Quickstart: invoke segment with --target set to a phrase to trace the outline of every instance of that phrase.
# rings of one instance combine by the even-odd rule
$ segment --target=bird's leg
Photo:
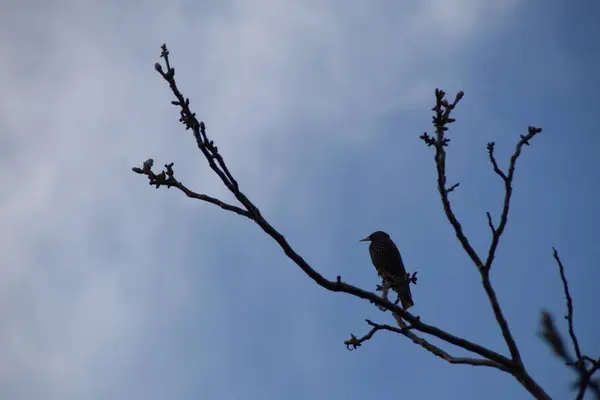
[[[383,278],[381,287],[382,295],[381,297],[387,301],[389,301],[388,294],[391,287],[392,282],[391,282],[387,279]],[[382,311],[387,311],[387,308],[383,307],[384,306],[377,305],[378,308]]]

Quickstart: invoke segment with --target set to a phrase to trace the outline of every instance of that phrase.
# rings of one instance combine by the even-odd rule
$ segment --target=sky
[[[485,144],[495,140],[497,159],[505,167],[518,139],[532,125],[544,128],[518,160],[511,214],[492,272],[492,282],[531,375],[555,398],[575,397],[568,387],[574,377],[538,337],[540,310],[551,310],[565,334],[565,301],[551,246],[556,246],[566,267],[575,305],[575,327],[585,354],[600,356],[600,322],[595,305],[600,247],[596,245],[600,198],[596,159],[600,143],[597,131],[600,55],[597,50],[599,7],[594,1],[557,2],[514,0],[483,2],[474,0],[384,1],[327,0],[287,1],[68,1],[0,0],[0,87],[0,399],[333,399],[396,398],[527,399],[529,394],[511,377],[492,369],[450,365],[401,337],[384,331],[353,353],[342,342],[369,331],[364,319],[391,324],[394,319],[363,300],[319,288],[251,221],[171,190],[153,188],[130,168],[152,157],[158,166],[173,161],[177,177],[193,190],[234,202],[195,146],[192,135],[179,124],[169,88],[153,68],[164,42],[169,45],[178,83],[225,158],[240,187],[293,246],[318,272],[373,291],[378,280],[361,239],[375,230],[386,230],[400,247],[408,271],[419,271],[412,312],[425,322],[507,354],[475,268],[461,248],[443,212],[436,188],[433,152],[417,137],[430,129],[434,88],[465,92],[449,134],[448,181],[461,183],[451,196],[454,208],[477,252],[486,252],[490,237],[485,211],[498,220],[503,186],[489,165]],[[451,355],[465,355],[461,350],[441,343]]]

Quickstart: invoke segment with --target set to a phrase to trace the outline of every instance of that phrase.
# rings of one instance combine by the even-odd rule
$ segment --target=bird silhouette
[[[379,275],[384,281],[384,285],[389,284],[391,288],[395,290],[399,297],[403,308],[407,309],[414,305],[406,272],[399,250],[388,234],[382,231],[376,231],[360,241],[370,241],[369,251],[372,262],[376,269]]]

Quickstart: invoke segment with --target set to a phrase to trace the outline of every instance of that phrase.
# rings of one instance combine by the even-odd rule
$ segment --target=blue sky
[[[314,268],[330,278],[340,275],[348,282],[371,290],[377,282],[365,245],[357,240],[376,230],[388,231],[399,246],[408,269],[419,271],[419,284],[413,288],[414,312],[427,322],[506,354],[506,350],[473,266],[454,237],[436,194],[433,153],[417,137],[430,127],[434,88],[467,93],[456,113],[448,159],[448,179],[462,184],[451,196],[455,210],[478,252],[485,250],[490,238],[484,212],[498,216],[503,185],[490,169],[484,145],[495,140],[498,160],[505,166],[519,136],[531,124],[545,129],[519,159],[512,210],[491,277],[531,375],[555,398],[568,398],[572,376],[537,337],[540,309],[547,308],[560,318],[566,305],[550,246],[559,248],[572,287],[580,344],[592,357],[599,354],[600,321],[593,318],[600,249],[596,244],[600,197],[596,174],[598,81],[598,5],[588,0],[569,3],[515,0],[491,3],[471,0],[404,2],[317,1],[121,2],[3,0],[0,19],[1,66],[0,137],[0,397],[10,399],[324,399],[405,398],[526,399],[528,394],[511,378],[495,370],[448,365],[401,337],[383,333],[354,353],[346,351],[343,340],[368,331],[364,318],[391,324],[392,319],[364,301],[318,288],[251,222],[171,190],[154,190],[129,169],[151,156],[160,165],[174,160],[178,178],[197,191],[232,201],[180,125],[168,88],[153,69],[162,43],[168,43],[179,82],[246,193]],[[463,353],[444,345],[451,354]]]

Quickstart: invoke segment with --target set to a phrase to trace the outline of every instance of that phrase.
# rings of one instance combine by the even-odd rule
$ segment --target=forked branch
[[[470,243],[449,201],[449,194],[459,187],[458,183],[448,186],[446,180],[446,148],[451,140],[445,136],[449,125],[455,121],[450,115],[464,94],[460,91],[452,103],[447,102],[444,91],[436,90],[433,123],[436,131],[433,137],[425,133],[421,137],[428,146],[434,147],[438,189],[445,213],[460,243],[481,274],[483,286],[510,352],[510,358],[477,344],[454,335],[427,323],[386,298],[343,282],[339,276],[334,280],[328,280],[314,269],[292,248],[283,235],[267,222],[256,205],[244,194],[214,142],[208,138],[205,124],[198,120],[190,108],[190,100],[183,96],[174,79],[175,69],[171,66],[167,47],[163,44],[161,55],[167,69],[157,62],[154,67],[168,84],[175,98],[171,103],[179,108],[180,122],[193,133],[196,143],[211,168],[241,205],[232,205],[210,196],[194,192],[176,179],[172,163],[165,165],[165,169],[157,174],[152,169],[153,160],[148,160],[140,167],[134,167],[133,171],[147,176],[150,184],[156,187],[175,187],[189,197],[207,202],[252,220],[268,235],[276,241],[285,254],[315,282],[327,290],[346,293],[370,301],[383,309],[391,311],[399,327],[366,321],[372,328],[365,336],[358,338],[354,335],[345,343],[355,348],[373,337],[377,331],[385,330],[405,336],[426,350],[450,363],[492,367],[511,374],[536,398],[549,399],[548,395],[528,374],[524,366],[515,341],[504,317],[489,277],[489,273],[500,238],[507,224],[515,166],[523,148],[542,129],[530,127],[527,135],[522,136],[511,158],[507,173],[500,168],[494,156],[494,143],[488,145],[489,156],[494,170],[504,182],[505,192],[503,206],[498,225],[494,226],[491,215],[487,212],[488,224],[492,232],[492,240],[485,262],[481,259]],[[428,334],[480,357],[476,358],[453,357],[439,347],[419,336],[416,332]],[[580,356],[592,366],[584,370],[591,376],[600,367],[597,361]],[[580,354],[575,341],[576,354]]]
[[[179,108],[180,117],[179,121],[189,130],[193,133],[197,146],[205,157],[210,167],[218,176],[243,207],[243,208],[227,204],[210,196],[197,194],[184,186],[175,178],[172,168],[173,164],[167,164],[164,171],[157,174],[152,171],[152,162],[145,162],[141,167],[134,167],[133,171],[147,176],[150,184],[156,187],[164,186],[169,187],[176,187],[190,197],[209,202],[229,211],[242,215],[254,221],[261,229],[275,240],[287,256],[313,280],[319,285],[331,291],[347,293],[369,301],[381,307],[396,313],[411,324],[413,329],[429,334],[442,340],[509,368],[513,367],[512,361],[506,357],[482,346],[451,334],[434,326],[422,322],[420,318],[413,315],[390,301],[375,294],[343,282],[339,276],[333,281],[327,279],[315,270],[292,248],[283,235],[267,222],[259,210],[244,194],[228,168],[225,161],[214,142],[208,138],[205,124],[197,119],[195,114],[190,110],[190,100],[181,93],[174,78],[176,70],[171,66],[167,47],[163,44],[161,55],[165,62],[166,71],[160,63],[155,63],[155,69],[168,84],[175,98],[171,103]]]
[[[529,127],[527,136],[522,135],[510,160],[508,175],[499,168],[493,153],[494,149],[494,143],[488,144],[488,152],[495,172],[503,179],[505,186],[505,192],[502,212],[498,227],[494,226],[490,213],[486,213],[489,228],[492,232],[492,239],[485,263],[473,248],[460,223],[449,200],[446,173],[446,148],[451,141],[446,135],[449,125],[455,122],[452,113],[464,95],[462,91],[457,93],[454,100],[450,103],[445,97],[445,92],[436,88],[436,103],[432,110],[434,111],[433,122],[436,134],[430,135],[425,132],[420,138],[429,146],[434,148],[437,177],[437,184],[444,211],[449,222],[453,228],[456,236],[464,250],[480,273],[483,287],[513,361],[517,366],[519,373],[514,376],[534,395],[543,397],[548,396],[538,384],[529,377],[524,366],[518,347],[505,317],[490,279],[489,274],[500,239],[506,225],[509,211],[512,192],[512,183],[514,175],[516,162],[520,155],[523,145],[529,145],[529,141],[537,134],[541,132],[541,128]]]
[[[377,324],[367,319],[366,322],[373,328],[366,334],[359,338],[352,334],[350,338],[344,342],[349,350],[353,350],[359,347],[365,342],[371,339],[379,331],[384,330],[405,336],[413,342],[434,355],[452,364],[459,364],[475,366],[484,366],[498,369],[510,373],[511,369],[501,364],[487,359],[464,357],[454,357],[439,347],[431,343],[413,332],[414,325],[409,325],[397,314],[393,314],[400,328],[395,327],[383,324]]]

